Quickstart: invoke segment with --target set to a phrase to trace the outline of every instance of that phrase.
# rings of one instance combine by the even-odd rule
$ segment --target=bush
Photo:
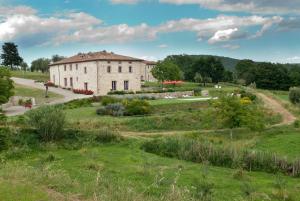
[[[105,106],[109,104],[117,103],[121,102],[121,99],[116,98],[108,96],[104,96],[104,98],[103,96],[101,102],[103,106]]]
[[[73,89],[73,93],[77,94],[92,95],[94,94],[94,92],[90,90],[78,89]],[[69,87],[68,90],[71,90]]]
[[[64,109],[73,109],[83,107],[88,107],[92,106],[91,103],[92,103],[92,99],[88,99],[90,98],[86,99],[80,99],[74,100],[64,104]]]
[[[9,132],[10,132],[8,129],[4,128],[5,129],[0,129],[0,152],[7,149],[8,147],[8,137],[7,137]]]
[[[113,131],[111,131],[107,129],[106,130],[102,130],[98,133],[96,135],[95,140],[96,142],[105,143],[117,142],[121,140],[121,136],[117,133]]]
[[[112,91],[107,94],[109,95],[119,95],[132,94],[136,94],[132,91]]]
[[[106,106],[105,107],[106,113],[107,115],[116,116],[123,116],[125,111],[125,110],[124,106],[120,103],[113,103],[115,104],[110,104]]]
[[[55,106],[43,106],[37,109],[33,110],[32,110],[26,113],[28,124],[36,128],[38,133],[40,137],[43,141],[50,141],[58,139],[62,137],[63,135],[63,129],[65,122],[65,115],[61,107]]]
[[[102,108],[98,108],[96,111],[96,114],[102,116],[102,115],[106,115],[107,113],[106,112],[106,108],[104,107],[100,107]]]
[[[201,95],[202,89],[200,88],[195,88],[194,91],[194,95],[197,96],[201,96],[202,94]]]
[[[151,106],[150,105],[147,101],[143,100],[134,100],[127,102],[127,104],[125,105],[126,109],[126,115],[130,116],[137,115],[142,115],[149,114],[151,110]]]
[[[295,104],[299,104],[300,102],[300,88],[298,87],[292,87],[294,88],[290,88],[289,95],[289,99],[291,102],[291,103]]]

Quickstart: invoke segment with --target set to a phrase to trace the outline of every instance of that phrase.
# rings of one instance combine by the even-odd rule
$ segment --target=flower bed
[[[94,94],[94,92],[90,90],[78,89],[73,89],[73,93],[77,94],[92,95]]]

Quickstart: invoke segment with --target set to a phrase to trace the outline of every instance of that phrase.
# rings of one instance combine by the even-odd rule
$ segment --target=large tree
[[[203,78],[211,78],[212,82],[217,83],[223,80],[225,70],[223,65],[220,60],[217,59],[213,57],[207,57],[205,58],[201,58],[196,62],[194,63],[192,67],[193,71],[193,74],[199,73],[201,74]]]
[[[31,71],[40,71],[44,73],[44,72],[48,72],[49,68],[49,63],[50,65],[51,60],[46,58],[40,58],[38,59],[37,59],[33,61],[32,60],[31,67]]]
[[[163,82],[167,80],[177,80],[181,79],[181,75],[182,75],[180,70],[178,66],[175,64],[169,61],[164,61],[162,62],[158,62],[156,66],[152,69],[152,73],[155,78],[160,81]]]
[[[251,60],[240,60],[242,61],[238,62],[235,68],[238,79],[240,79],[244,80],[246,85],[248,85],[254,82],[255,82],[257,71],[257,64]]]
[[[54,55],[53,54],[51,61],[53,62],[57,62],[62,60],[66,58],[64,56],[56,55],[58,54]]]
[[[2,104],[8,102],[9,98],[13,95],[13,83],[11,79],[9,78],[11,77],[9,69],[2,67],[0,67],[0,104]]]
[[[2,47],[2,51],[3,51],[1,55],[2,63],[5,66],[9,66],[12,70],[14,66],[18,66],[22,63],[23,59],[19,56],[18,49],[17,45],[16,45],[13,43],[4,43],[4,45]]]

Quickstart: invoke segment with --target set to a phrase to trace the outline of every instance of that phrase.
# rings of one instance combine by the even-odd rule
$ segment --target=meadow
[[[25,123],[26,115],[9,119],[7,125],[10,129],[0,128],[0,199],[5,200],[16,200],[20,201],[37,200],[77,200],[88,201],[92,200],[117,201],[154,201],[158,200],[171,201],[191,200],[210,201],[240,201],[285,200],[296,201],[300,199],[299,177],[279,172],[273,173],[263,169],[249,170],[242,165],[229,167],[218,165],[208,160],[200,163],[176,156],[177,148],[176,144],[166,145],[168,155],[152,153],[144,149],[145,145],[153,141],[163,142],[165,138],[190,140],[201,143],[207,143],[221,150],[227,147],[255,152],[261,152],[275,154],[289,161],[293,161],[299,159],[299,128],[295,125],[273,126],[281,121],[281,116],[267,109],[264,110],[264,121],[268,126],[262,130],[252,131],[247,128],[239,128],[231,129],[221,124],[212,109],[212,102],[199,100],[187,101],[175,99],[166,100],[148,100],[151,107],[151,113],[146,115],[113,117],[108,115],[97,115],[96,110],[102,106],[100,102],[92,103],[88,101],[76,102],[64,105],[63,111],[66,115],[66,125],[61,139],[49,142],[43,142],[35,129],[30,127]],[[218,94],[229,94],[239,88],[231,86],[218,90],[212,87],[207,87],[211,95]],[[8,139],[7,148],[3,145]]]
[[[48,73],[35,72],[25,71],[11,71],[11,76],[14,77],[22,78],[27,79],[31,79],[36,81],[45,82],[49,81],[50,77],[50,74]]]

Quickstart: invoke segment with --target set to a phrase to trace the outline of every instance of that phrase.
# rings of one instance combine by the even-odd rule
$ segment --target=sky
[[[49,58],[55,54],[66,56],[71,56],[81,52],[92,52],[105,50],[116,53],[151,60],[159,60],[173,54],[200,54],[226,56],[241,59],[251,59],[257,61],[267,61],[285,63],[300,63],[300,0],[154,0],[0,0],[0,44],[7,42],[13,42],[18,45],[20,54],[28,64],[35,59],[43,57]]]

